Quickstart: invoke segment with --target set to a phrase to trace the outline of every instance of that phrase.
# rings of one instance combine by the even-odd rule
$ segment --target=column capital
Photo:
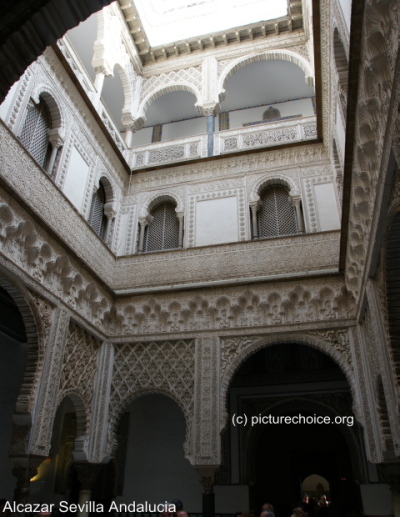
[[[210,103],[206,103],[200,106],[197,106],[198,110],[205,116],[216,116],[220,111],[220,107],[219,103],[211,102]]]
[[[94,67],[95,74],[102,74],[109,77],[113,75],[106,65],[102,65]]]
[[[52,146],[52,147],[57,149],[63,145],[64,141],[64,136],[63,131],[59,128],[53,128],[55,129],[51,129],[47,130],[48,140]]]
[[[106,203],[104,206],[104,213],[106,217],[110,220],[114,220],[116,216],[117,213],[116,204],[115,202],[109,202],[111,203]]]
[[[301,195],[297,194],[293,195],[290,195],[290,199],[294,207],[295,206],[300,205],[301,199]]]
[[[100,471],[104,464],[98,463],[91,463],[85,462],[83,463],[74,463],[77,473],[78,479],[81,484],[81,490],[91,490],[93,485],[96,481]]]
[[[139,224],[143,227],[147,226],[149,224],[150,220],[149,221],[149,216],[145,216],[147,217],[139,217],[138,220]]]
[[[200,477],[200,482],[203,486],[204,494],[210,494],[214,492],[213,488],[215,483],[215,474],[219,467],[219,466],[212,465],[210,466],[195,466],[195,468],[198,473]]]

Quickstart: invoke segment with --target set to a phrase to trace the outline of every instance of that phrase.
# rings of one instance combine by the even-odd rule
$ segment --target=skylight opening
[[[287,16],[287,0],[143,0],[133,0],[136,7],[151,47],[163,46],[177,41],[198,38],[211,33],[227,31],[234,28]]]

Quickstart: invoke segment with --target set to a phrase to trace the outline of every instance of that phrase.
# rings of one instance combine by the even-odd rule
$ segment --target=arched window
[[[88,221],[93,230],[98,234],[100,238],[104,239],[105,237],[107,222],[107,218],[104,212],[104,208],[106,201],[106,196],[104,187],[101,181],[100,182],[99,187],[93,197]]]
[[[175,205],[169,201],[164,201],[154,207],[150,214],[151,216],[151,222],[146,226],[144,236],[144,242],[143,251],[146,252],[167,250],[171,249],[175,249],[179,247],[179,221],[175,209]]]
[[[51,150],[48,137],[48,130],[52,128],[52,121],[50,111],[45,101],[41,98],[38,104],[31,103],[28,107],[26,116],[20,136],[21,143],[36,161],[45,169]]]
[[[289,196],[288,189],[282,185],[273,185],[266,188],[260,195],[261,207],[258,212],[258,235],[260,238],[275,237],[294,234],[298,233],[295,208],[292,204]]]

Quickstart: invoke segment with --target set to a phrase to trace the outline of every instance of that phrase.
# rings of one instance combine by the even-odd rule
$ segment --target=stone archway
[[[304,342],[293,340],[258,348],[243,361],[231,379],[227,403],[228,415],[247,415],[247,425],[230,426],[227,430],[229,437],[223,441],[223,454],[231,483],[249,486],[249,507],[258,511],[263,503],[272,502],[277,508],[277,514],[288,515],[301,498],[301,481],[316,471],[331,482],[334,503],[344,517],[354,501],[358,506],[360,496],[357,483],[365,481],[365,469],[358,429],[352,407],[353,405],[351,387],[341,366],[324,352]],[[306,417],[311,422],[321,422],[323,417],[329,419],[329,424],[307,423]],[[305,424],[299,425],[298,415],[304,416]],[[334,418],[343,418],[342,430]],[[290,423],[285,417],[295,418],[295,423]],[[228,442],[230,450],[225,450]]]
[[[118,446],[115,453],[115,459],[117,467],[117,484],[120,503],[142,502],[146,501],[151,504],[165,503],[175,498],[182,498],[186,510],[192,512],[201,512],[201,486],[198,478],[198,474],[185,456],[184,446],[187,423],[182,409],[173,398],[161,392],[153,391],[134,396],[129,403],[125,406],[116,431]],[[125,476],[121,483],[121,475]]]

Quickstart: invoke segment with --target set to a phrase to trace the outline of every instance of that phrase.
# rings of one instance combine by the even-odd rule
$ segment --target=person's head
[[[262,511],[265,511],[274,512],[274,508],[272,504],[268,503],[264,503],[262,506]]]
[[[182,510],[183,506],[183,504],[181,500],[177,499],[172,499],[170,503],[174,505],[176,510],[177,511],[178,511]]]

